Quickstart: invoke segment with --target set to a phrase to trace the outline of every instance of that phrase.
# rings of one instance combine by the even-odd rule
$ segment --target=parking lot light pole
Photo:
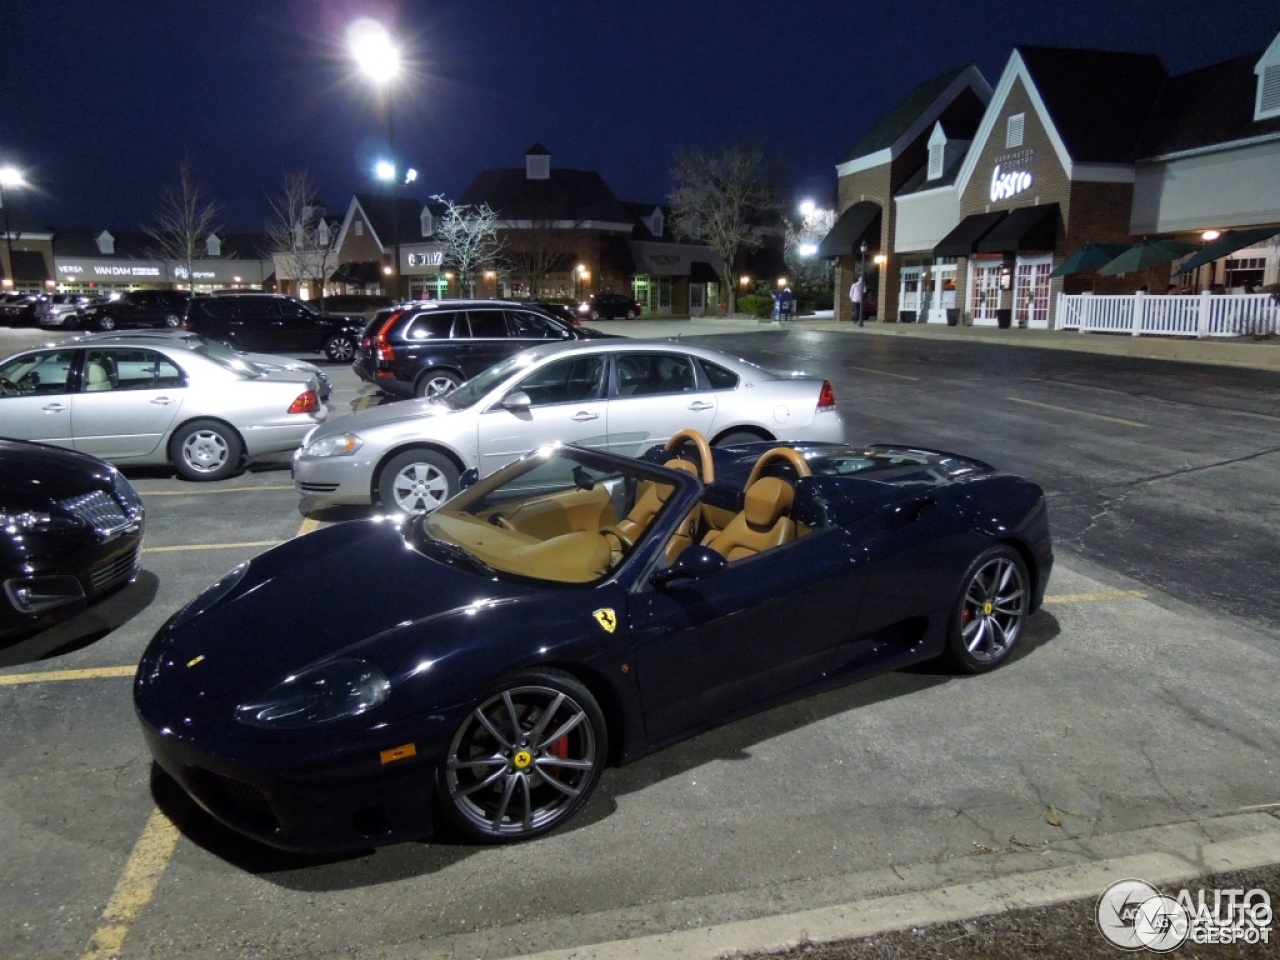
[[[0,204],[4,211],[4,223],[8,260],[8,268],[5,280],[8,287],[16,290],[16,281],[14,277],[12,237],[12,232],[10,228],[8,189],[25,185],[20,172],[12,167],[0,168]]]
[[[859,278],[863,286],[862,294],[859,299],[858,308],[857,321],[860,326],[863,324],[864,320],[863,312],[866,295],[865,286],[865,264],[868,247],[865,237],[860,243],[860,263]]]
[[[388,171],[383,170],[384,164],[379,163],[378,176],[382,180],[384,172],[389,172],[391,196],[394,283],[396,300],[402,298],[398,209],[398,193],[399,179],[395,162],[395,154],[392,83],[400,72],[400,56],[385,27],[376,21],[364,18],[354,22],[348,32],[348,37],[351,53],[361,71],[377,85],[385,98],[388,127],[388,149],[391,154]]]

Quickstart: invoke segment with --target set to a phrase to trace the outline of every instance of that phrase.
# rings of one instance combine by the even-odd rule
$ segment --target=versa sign
[[[990,200],[994,202],[1009,199],[1027,190],[1032,186],[1033,180],[1031,173],[1024,170],[1019,170],[1003,172],[1000,165],[996,164],[993,171],[990,192]]]

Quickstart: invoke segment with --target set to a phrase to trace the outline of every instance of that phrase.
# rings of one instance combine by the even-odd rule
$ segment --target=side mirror
[[[459,480],[459,484],[460,490],[465,490],[477,483],[479,479],[479,473],[477,468],[469,468],[460,475]]]
[[[501,405],[504,409],[514,412],[527,410],[531,407],[532,403],[531,399],[528,394],[523,391],[514,391],[502,399]]]
[[[660,588],[673,581],[683,579],[700,580],[719,574],[727,567],[728,563],[724,557],[709,547],[695,544],[686,548],[671,566],[655,571],[648,580],[655,588]]]

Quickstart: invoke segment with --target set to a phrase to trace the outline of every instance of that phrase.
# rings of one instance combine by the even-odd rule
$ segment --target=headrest
[[[745,517],[749,525],[755,528],[772,528],[782,516],[790,510],[794,499],[794,492],[791,485],[782,480],[772,477],[766,477],[758,480],[746,491],[744,507]]]
[[[674,458],[665,462],[664,466],[669,469],[680,470],[691,474],[697,478],[699,475],[699,468],[693,463],[681,458]]]

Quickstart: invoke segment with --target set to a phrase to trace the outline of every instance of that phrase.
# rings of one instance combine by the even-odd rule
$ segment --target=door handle
[[[689,405],[688,409],[692,411],[698,412],[713,408],[715,404],[711,402],[700,401],[696,401]]]
[[[576,422],[586,422],[597,419],[599,418],[600,414],[582,411],[573,416],[571,419]]]
[[[150,401],[151,404],[160,405],[167,405],[173,402],[172,398],[162,396],[154,398]]]
[[[69,409],[66,405],[58,403],[51,403],[44,406],[42,410],[46,412],[61,412]]]

